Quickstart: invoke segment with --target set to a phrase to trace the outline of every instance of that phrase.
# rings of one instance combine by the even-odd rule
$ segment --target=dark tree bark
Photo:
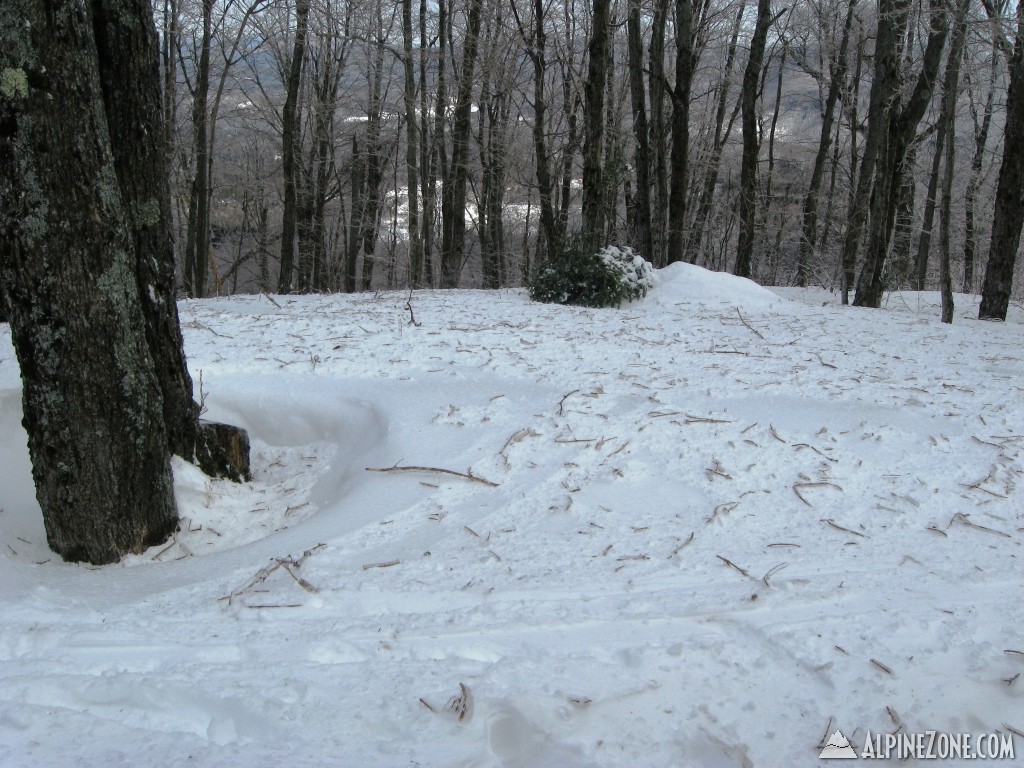
[[[874,155],[870,167],[865,161],[874,139],[874,150],[877,157],[877,137],[872,133],[869,113],[867,136],[864,149],[865,159],[861,159],[858,140],[860,122],[859,113],[859,93],[865,57],[866,36],[861,28],[859,32],[854,71],[847,93],[846,111],[848,115],[850,164],[849,171],[852,182],[849,189],[847,208],[848,223],[844,233],[838,264],[841,271],[841,304],[848,306],[856,275],[856,262],[868,208],[868,192],[863,190],[862,184],[872,182],[874,170]],[[880,39],[876,37],[876,51]]]
[[[924,291],[927,278],[927,274],[938,194],[939,179],[946,138],[946,125],[940,121],[936,134],[935,149],[930,170],[921,230],[918,242],[918,249],[915,259],[913,282],[914,289],[918,291]]]
[[[688,186],[689,114],[691,89],[695,66],[694,47],[694,25],[692,0],[675,0],[676,58],[675,85],[671,92],[672,107],[670,181],[668,213],[668,244],[667,263],[685,261],[685,238]]]
[[[1009,83],[1007,97],[1003,155],[998,179],[989,255],[983,284],[979,318],[1005,321],[1011,294],[1014,270],[1024,216],[1024,96],[1024,3],[1018,3],[1016,11],[1016,35],[1009,61]]]
[[[880,0],[879,9],[880,14],[874,54],[874,76],[870,90],[867,132],[857,174],[857,182],[850,208],[842,253],[842,261],[844,273],[843,304],[847,303],[855,269],[869,215],[876,165],[884,149],[888,129],[890,104],[897,98],[900,80],[902,42],[910,0]]]
[[[954,305],[951,272],[952,189],[955,163],[955,140],[956,106],[959,93],[959,81],[967,34],[967,18],[971,0],[959,0],[956,12],[955,25],[943,83],[943,94],[938,121],[945,130],[945,166],[942,187],[940,241],[940,266],[941,320],[945,323],[953,323]]]
[[[443,288],[457,288],[465,254],[466,203],[471,125],[472,90],[482,17],[482,0],[472,0],[469,9],[455,108],[452,135],[452,155],[449,173],[444,175],[442,193],[442,222],[441,283]]]
[[[309,0],[296,0],[296,28],[286,86],[286,97],[282,112],[282,166],[284,186],[284,194],[282,218],[281,253],[278,292],[284,294],[291,292],[294,278],[296,237],[298,224],[297,200],[299,141],[298,103],[308,28]]]
[[[192,109],[194,175],[192,180],[189,201],[189,212],[183,270],[183,285],[186,295],[192,297],[205,296],[207,269],[210,247],[210,199],[209,109],[210,61],[212,38],[212,16],[214,0],[202,0],[202,30]]]
[[[665,110],[667,88],[664,70],[666,29],[669,10],[671,6],[670,0],[655,0],[648,57],[650,71],[648,84],[650,96],[650,143],[652,150],[652,158],[655,196],[652,205],[652,224],[655,255],[655,264],[659,267],[664,267],[667,259],[667,214],[669,202],[669,181],[667,164],[668,148],[668,135]]]
[[[418,135],[418,121],[416,113],[416,82],[414,76],[412,0],[402,0],[403,62],[405,82],[403,92],[406,126],[406,155],[405,160],[407,180],[406,184],[409,210],[408,223],[410,269],[409,286],[416,288],[423,288],[423,250],[420,230],[419,213],[418,186],[419,182],[417,152],[419,142]]]
[[[420,243],[422,251],[422,264],[421,283],[424,288],[434,285],[433,252],[436,177],[436,152],[431,128],[430,113],[428,106],[428,92],[427,69],[430,44],[427,32],[427,0],[420,0],[419,9],[419,69],[420,87],[419,99],[420,109],[420,176],[423,207]],[[439,89],[444,69],[443,45],[441,45],[438,66]],[[443,12],[445,5],[443,0],[438,0],[438,13]],[[443,42],[443,24],[440,28],[439,41]],[[443,127],[443,121],[438,117],[438,120]]]
[[[856,4],[856,0],[850,0],[837,59],[832,67],[826,100],[822,113],[822,128],[808,189],[803,201],[803,215],[800,246],[797,265],[796,286],[803,287],[807,285],[810,260],[817,242],[818,214],[820,191],[832,138],[835,116],[836,104],[846,84],[848,69],[848,56],[850,37]]]
[[[636,141],[634,160],[637,187],[630,217],[631,240],[647,260],[654,262],[654,243],[651,214],[651,186],[650,175],[651,165],[646,104],[643,74],[643,50],[639,0],[630,0],[627,23],[628,64],[633,125]]]
[[[17,0],[0,9],[0,199],[0,288],[10,312],[13,338],[22,373],[24,417],[37,492],[51,549],[66,559],[106,563],[167,539],[177,522],[169,460],[173,450],[194,461],[215,441],[200,425],[183,356],[171,275],[169,193],[161,109],[157,41],[150,4],[141,0],[94,0],[89,4],[56,0]]]
[[[751,274],[756,217],[758,170],[758,158],[760,146],[757,123],[757,107],[758,85],[763,67],[768,28],[772,20],[770,0],[759,0],[757,18],[751,42],[750,52],[743,78],[741,101],[743,144],[740,189],[740,223],[736,262],[734,270],[735,275],[749,278]]]
[[[980,122],[972,100],[972,114],[974,121],[975,152],[972,159],[970,175],[965,196],[965,218],[964,271],[962,287],[963,292],[968,293],[974,291],[974,275],[977,247],[976,214],[975,210],[978,191],[980,187],[985,154],[995,106],[994,100],[997,71],[997,60],[994,49],[986,100]]]
[[[534,69],[533,92],[533,122],[532,131],[535,171],[538,189],[540,213],[540,228],[538,250],[541,256],[557,252],[560,247],[560,234],[555,215],[553,183],[548,154],[546,129],[547,107],[545,88],[545,75],[547,64],[545,55],[546,43],[544,5],[543,0],[533,0],[533,24],[529,31],[522,20],[515,2],[510,3],[521,36],[526,46],[526,54],[530,59]]]
[[[854,305],[875,308],[880,306],[885,286],[883,275],[889,249],[892,243],[899,190],[902,185],[908,157],[918,126],[930,103],[937,79],[949,26],[946,8],[943,0],[930,0],[930,28],[921,68],[913,91],[903,107],[899,97],[901,75],[897,58],[895,71],[883,71],[883,76],[887,78],[886,89],[891,89],[892,97],[886,103],[887,134],[884,140],[884,158],[876,172],[872,203],[872,223],[866,257],[858,282]],[[901,38],[905,32],[907,17],[905,6],[903,12],[896,12]]]
[[[590,247],[599,248],[605,245],[603,241],[605,218],[604,191],[602,160],[604,135],[604,110],[609,48],[610,0],[593,0],[592,30],[588,48],[588,72],[585,89],[582,210],[582,235]]]

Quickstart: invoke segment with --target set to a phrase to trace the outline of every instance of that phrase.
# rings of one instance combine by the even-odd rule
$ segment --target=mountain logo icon
[[[838,729],[829,738],[825,746],[819,755],[819,759],[857,759],[858,756],[848,740]]]

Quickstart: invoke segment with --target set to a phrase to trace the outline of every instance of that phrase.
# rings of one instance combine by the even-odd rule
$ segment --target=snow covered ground
[[[255,478],[247,487],[211,481],[186,465],[175,466],[182,528],[174,542],[105,569],[63,564],[47,550],[21,429],[18,373],[6,325],[0,333],[0,766],[463,766],[483,767],[807,766],[839,729],[859,751],[867,733],[936,731],[1014,734],[1017,760],[1024,754],[1024,488],[1024,312],[1016,305],[1007,324],[977,322],[975,298],[960,295],[955,325],[938,323],[937,295],[893,294],[882,311],[841,308],[827,292],[764,289],[735,278],[676,264],[646,299],[615,312],[532,304],[522,291],[416,292],[408,310],[406,294],[216,299],[181,304],[190,365],[211,417],[243,424],[253,438]]]

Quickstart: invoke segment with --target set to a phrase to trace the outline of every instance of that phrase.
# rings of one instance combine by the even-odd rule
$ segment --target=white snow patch
[[[771,290],[681,263],[662,271],[648,298],[616,311],[532,304],[523,291],[418,291],[411,298],[419,327],[410,326],[405,294],[214,299],[180,304],[190,366],[203,372],[210,417],[241,424],[252,436],[254,481],[243,486],[214,481],[176,460],[176,492],[184,521],[174,541],[102,570],[60,563],[47,548],[22,430],[18,371],[7,325],[0,325],[0,765],[573,766],[772,766],[813,764],[837,729],[859,750],[866,732],[1022,730],[1020,558],[1024,555],[1021,308],[1003,325],[972,320],[972,298],[959,296],[956,325],[939,324],[936,294],[891,295],[882,311],[841,308],[826,291]]]

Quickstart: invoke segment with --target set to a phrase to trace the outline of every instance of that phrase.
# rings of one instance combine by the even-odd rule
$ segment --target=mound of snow
[[[738,307],[751,310],[770,310],[788,301],[750,280],[725,273],[715,272],[687,263],[675,263],[657,271],[656,285],[648,294],[648,300],[669,307],[688,302],[705,305]]]

